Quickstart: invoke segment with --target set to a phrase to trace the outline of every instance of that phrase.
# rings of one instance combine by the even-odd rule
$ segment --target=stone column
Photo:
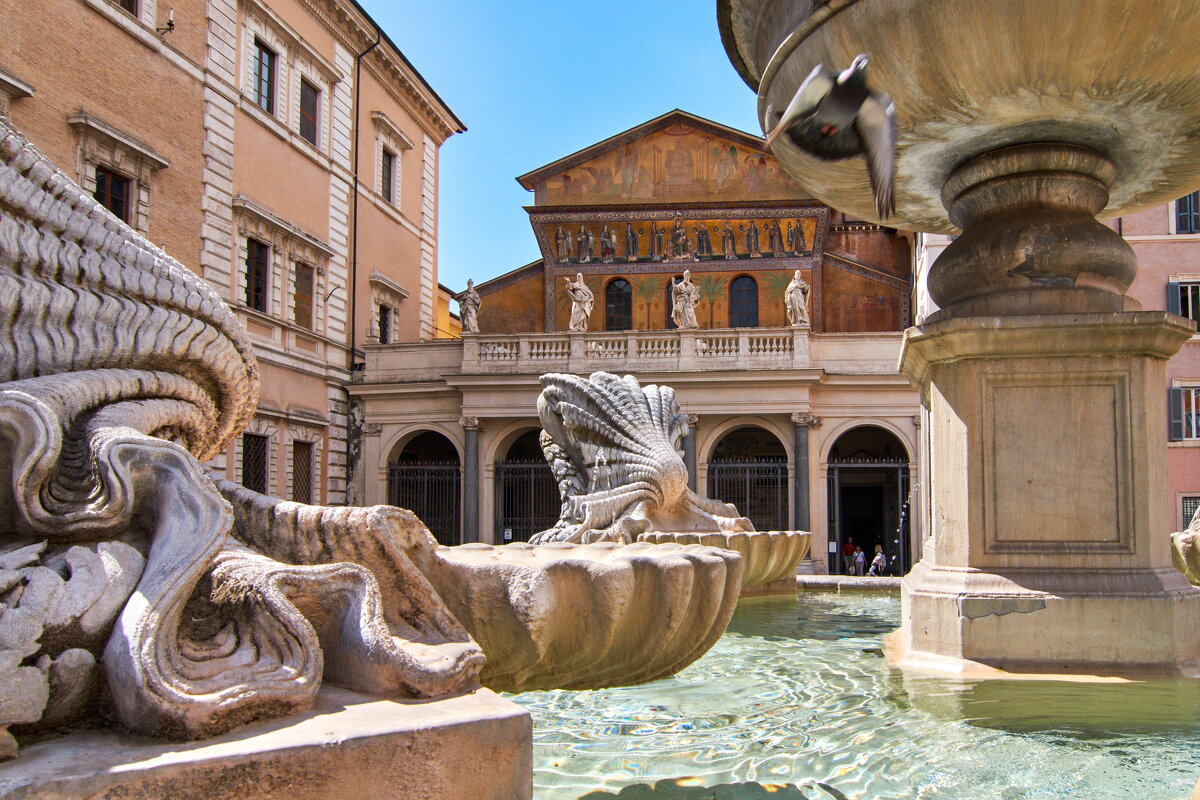
[[[479,520],[480,496],[478,434],[482,427],[481,421],[476,417],[464,417],[458,421],[464,429],[463,487],[462,526],[464,543],[480,542]]]
[[[697,468],[695,438],[698,421],[698,415],[688,414],[688,434],[683,438],[684,461],[688,475],[688,488],[695,493],[697,484]]]
[[[809,429],[821,426],[822,419],[809,413],[794,413],[790,416],[794,426],[794,459],[793,466],[794,480],[793,529],[811,532],[811,521],[809,451]],[[811,546],[809,552],[799,565],[797,571],[802,574],[815,574],[817,565]]]

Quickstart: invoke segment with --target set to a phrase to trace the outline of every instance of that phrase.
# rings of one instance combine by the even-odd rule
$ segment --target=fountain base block
[[[1191,322],[1163,312],[1103,312],[955,318],[908,330],[900,368],[920,392],[931,422],[923,430],[929,455],[922,515],[930,522],[921,560],[902,583],[902,627],[892,640],[893,662],[912,669],[983,676],[996,672],[1102,675],[1200,675],[1200,593],[1171,564],[1169,507],[1165,504],[1167,417],[1165,363],[1194,332]]]
[[[233,796],[242,800],[320,800],[331,797],[352,797],[356,800],[438,800],[530,798],[532,790],[532,723],[527,710],[486,690],[430,701],[384,701],[325,685],[310,711],[288,719],[253,723],[208,740],[170,744],[113,730],[83,731],[23,747],[19,758],[0,767],[0,795],[11,800],[94,798],[199,800]]]

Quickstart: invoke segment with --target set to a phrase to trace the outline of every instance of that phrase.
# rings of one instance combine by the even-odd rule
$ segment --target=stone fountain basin
[[[898,216],[886,224],[932,232],[955,233],[942,202],[942,187],[955,167],[981,154],[1004,146],[1035,142],[1057,142],[1089,147],[1112,161],[1117,176],[1102,217],[1109,218],[1166,202],[1200,187],[1200,50],[1191,42],[1200,26],[1200,6],[1185,0],[1163,0],[1151,4],[1114,0],[848,0],[717,0],[718,19],[726,51],[743,78],[759,95],[760,122],[768,104],[781,112],[816,63],[844,69],[858,52],[870,56],[869,81],[874,89],[889,93],[895,102],[897,129],[896,197]],[[862,158],[827,163],[801,152],[783,137],[774,149],[785,169],[821,200],[852,215],[878,221]],[[779,46],[796,31],[799,44],[785,59]]]
[[[542,689],[592,689],[641,683],[672,675],[702,656],[722,635],[737,605],[742,584],[743,560],[735,551],[691,544],[603,543],[583,545],[559,543],[536,545],[517,543],[501,546],[478,544],[437,548],[422,569],[448,607],[483,649],[487,659],[479,680],[491,690],[513,692]]]
[[[791,581],[784,589],[795,591],[795,571],[800,562],[809,553],[811,533],[799,531],[759,531],[755,532],[652,532],[639,535],[639,542],[689,544],[695,544],[731,550],[740,554],[744,563],[742,583],[743,590],[755,589],[783,581]]]

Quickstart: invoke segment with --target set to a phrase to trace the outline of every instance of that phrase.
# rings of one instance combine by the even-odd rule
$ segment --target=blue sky
[[[524,209],[534,198],[516,183],[515,177],[677,107],[751,133],[758,133],[754,93],[740,80],[721,48],[713,0],[359,0],[468,128],[468,132],[451,137],[441,150],[439,280],[458,291],[470,277],[480,282],[535,260],[540,255]]]

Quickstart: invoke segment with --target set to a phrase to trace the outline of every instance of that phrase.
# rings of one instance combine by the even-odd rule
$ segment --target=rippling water
[[[600,800],[607,797],[652,800],[891,800],[896,799],[997,800],[1081,798],[1088,800],[1181,800],[1188,797],[1200,771],[1200,681],[1117,684],[1020,681],[995,681],[972,684],[909,678],[888,669],[881,653],[881,637],[898,624],[898,596],[804,595],[797,597],[743,599],[727,633],[706,656],[673,678],[622,690],[532,692],[512,697],[533,712],[536,800]]]

